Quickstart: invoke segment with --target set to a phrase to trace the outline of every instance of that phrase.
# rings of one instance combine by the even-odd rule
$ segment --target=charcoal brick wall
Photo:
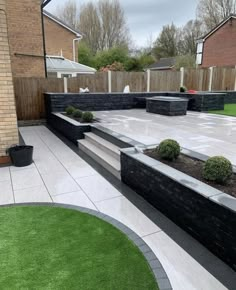
[[[147,104],[146,109],[147,107],[147,112],[164,115],[171,116],[175,116],[186,115],[188,102],[187,100],[185,101],[181,100],[177,101],[177,98],[174,98],[174,100],[169,100],[161,98],[161,100],[159,100],[156,98],[150,98],[152,99],[147,99]]]
[[[122,152],[121,155],[121,173],[122,181],[153,205],[155,207],[198,240],[216,255],[229,264],[232,268],[236,269],[236,236],[235,232],[236,224],[236,215],[234,211],[213,202],[165,175],[165,174],[145,164]]]
[[[55,129],[61,133],[71,141],[77,145],[77,140],[84,139],[84,135],[83,133],[92,131],[90,125],[75,125],[53,114],[52,113],[49,119],[48,117],[48,122],[50,126],[51,126]]]

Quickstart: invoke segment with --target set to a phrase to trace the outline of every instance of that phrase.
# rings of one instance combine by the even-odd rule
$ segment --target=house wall
[[[219,66],[235,66],[236,64],[236,19],[232,19],[227,22],[210,36],[205,40],[204,45],[203,52],[202,67]]]
[[[73,60],[73,39],[77,38],[75,34],[71,32],[67,29],[62,26],[49,18],[50,17],[44,16],[45,35],[46,43],[46,51],[47,55],[57,55],[55,56],[61,55],[61,50],[64,57],[70,60]],[[76,42],[76,59],[78,62],[78,42]]]
[[[41,18],[41,0],[26,0],[22,1],[16,0],[6,0],[7,8],[7,16],[8,30],[10,49],[12,64],[12,71],[14,77],[45,77],[44,57],[43,48],[42,23]]]
[[[16,114],[14,94],[12,76],[10,55],[8,39],[8,35],[6,15],[6,0],[0,0],[0,63],[0,163],[4,163],[8,161],[6,154],[6,149],[13,144],[17,144],[19,140],[18,139],[18,135]]]

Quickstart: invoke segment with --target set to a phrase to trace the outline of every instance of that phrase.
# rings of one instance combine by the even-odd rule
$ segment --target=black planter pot
[[[25,145],[21,146],[16,146],[9,148],[8,152],[11,159],[13,165],[17,167],[23,167],[32,164],[33,160],[33,146],[28,146]]]

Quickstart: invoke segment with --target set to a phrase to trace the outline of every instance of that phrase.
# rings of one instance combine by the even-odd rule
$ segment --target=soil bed
[[[176,160],[172,162],[161,159],[159,155],[153,149],[151,150],[146,150],[144,153],[148,156],[157,160],[163,163],[184,173],[215,188],[232,196],[236,197],[236,174],[233,174],[232,178],[231,179],[227,184],[223,185],[216,184],[215,182],[207,181],[203,178],[202,174],[203,170],[204,162],[197,159],[192,158],[183,154],[180,154],[179,158]]]

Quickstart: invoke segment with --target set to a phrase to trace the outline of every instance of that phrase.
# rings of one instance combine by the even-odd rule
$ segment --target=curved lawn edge
[[[168,277],[162,265],[150,247],[146,244],[144,240],[128,227],[115,219],[107,215],[97,211],[90,209],[78,206],[58,203],[17,203],[13,204],[0,205],[0,208],[9,207],[39,206],[43,206],[61,208],[74,210],[82,213],[86,213],[101,219],[112,225],[119,230],[128,237],[128,239],[132,241],[138,248],[142,253],[153,273],[158,286],[160,290],[173,290]]]

